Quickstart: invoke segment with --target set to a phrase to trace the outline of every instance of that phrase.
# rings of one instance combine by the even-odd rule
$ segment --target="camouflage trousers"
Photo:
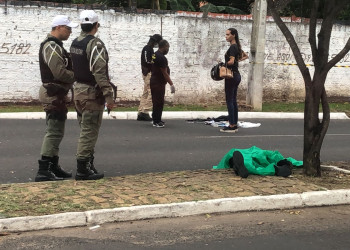
[[[78,142],[77,151],[77,160],[81,160],[83,161],[88,160],[92,157],[94,153],[94,149],[97,141],[100,127],[102,122],[102,118],[104,109],[104,105],[99,104],[97,100],[75,100],[75,106],[78,114],[77,118],[80,126],[80,134]]]
[[[56,96],[49,97],[45,88],[42,85],[39,90],[39,98],[46,113],[46,132],[43,141],[41,149],[41,155],[48,157],[58,156],[60,144],[64,136],[65,130],[65,124],[67,117],[67,104],[68,100],[67,96],[60,98]]]
[[[59,150],[59,146],[64,136],[65,128],[65,119],[57,119],[53,117],[51,117],[51,115],[47,113],[46,116],[46,131],[41,149],[41,155],[49,157],[58,156]]]

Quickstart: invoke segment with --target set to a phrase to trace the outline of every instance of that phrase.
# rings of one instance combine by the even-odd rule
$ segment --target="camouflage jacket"
[[[73,71],[68,69],[68,59],[63,48],[58,45],[55,41],[46,41],[43,46],[42,53],[44,63],[48,66],[55,80],[56,80],[62,83],[45,83],[40,87],[39,94],[39,99],[45,106],[45,110],[50,110],[52,103],[58,99],[62,99],[62,96],[59,97],[57,96],[48,95],[47,90],[48,86],[50,85],[58,89],[63,89],[63,92],[68,92],[72,88],[74,81],[74,75]],[[63,96],[64,102],[68,102],[67,96]],[[48,34],[46,40],[50,37],[54,37],[50,34]]]
[[[113,89],[109,83],[110,81],[108,73],[108,54],[105,46],[103,42],[99,38],[95,37],[87,44],[86,52],[88,59],[90,63],[89,67],[96,81],[98,86],[92,86],[85,84],[77,82],[74,87],[74,100],[94,100],[100,91],[108,104],[113,104]],[[82,31],[78,38],[78,42],[83,39],[89,34]]]

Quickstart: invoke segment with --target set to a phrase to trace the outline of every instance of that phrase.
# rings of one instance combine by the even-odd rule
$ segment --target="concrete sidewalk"
[[[222,115],[227,115],[227,111],[164,111],[162,118],[165,119],[204,119],[209,118],[218,117]],[[304,119],[304,113],[297,113],[289,112],[291,113],[273,112],[239,112],[239,119],[253,119],[257,118],[262,119]],[[45,112],[18,112],[16,113],[0,113],[0,119],[45,119]],[[103,118],[106,119],[128,119],[133,120],[137,118],[137,111],[123,112],[112,111],[110,115],[105,112]],[[330,116],[331,119],[350,119],[346,114],[341,112],[337,113],[331,113]],[[69,112],[67,116],[69,120],[70,119],[76,119],[76,112]],[[322,118],[322,113],[320,113],[320,117]]]
[[[21,210],[23,214],[30,215],[11,218],[0,219],[0,232],[16,232],[82,226],[92,226],[110,222],[128,221],[157,218],[176,217],[215,213],[301,208],[305,207],[331,205],[350,204],[350,189],[337,189],[333,190],[328,189],[323,180],[318,179],[316,184],[310,179],[301,178],[300,172],[288,178],[273,176],[264,176],[250,175],[246,180],[234,175],[232,169],[226,170],[201,170],[142,174],[107,178],[97,181],[81,181],[69,180],[58,182],[51,182],[8,184],[0,185],[0,190],[5,193],[0,194],[0,198],[14,207]],[[350,183],[350,174],[339,174],[343,182]],[[331,180],[332,185],[338,179],[335,175]],[[52,213],[52,211],[65,211],[65,213]],[[345,187],[350,188],[350,184]],[[335,188],[343,187],[339,185]]]

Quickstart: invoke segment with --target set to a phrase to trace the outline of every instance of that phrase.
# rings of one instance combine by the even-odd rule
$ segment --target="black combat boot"
[[[90,169],[93,170],[94,173],[97,174],[98,174],[98,172],[94,166],[94,156],[91,156],[90,161]]]
[[[59,177],[56,176],[51,170],[53,164],[50,161],[46,160],[38,160],[39,164],[39,169],[35,178],[36,183],[37,182],[46,181],[56,181],[63,180],[63,178]]]
[[[63,169],[61,167],[58,163],[59,162],[59,158],[58,156],[50,157],[42,156],[42,159],[45,160],[49,160],[52,164],[51,168],[50,168],[53,173],[58,177],[65,178],[71,178],[73,173],[67,172]]]
[[[104,174],[95,173],[91,168],[90,159],[88,160],[77,160],[77,172],[75,178],[77,180],[96,180],[100,179],[104,177]]]

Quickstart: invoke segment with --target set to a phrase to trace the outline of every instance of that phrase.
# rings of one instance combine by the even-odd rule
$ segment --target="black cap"
[[[158,43],[163,39],[161,35],[159,34],[155,34],[152,36],[150,36],[150,40],[151,39]]]

